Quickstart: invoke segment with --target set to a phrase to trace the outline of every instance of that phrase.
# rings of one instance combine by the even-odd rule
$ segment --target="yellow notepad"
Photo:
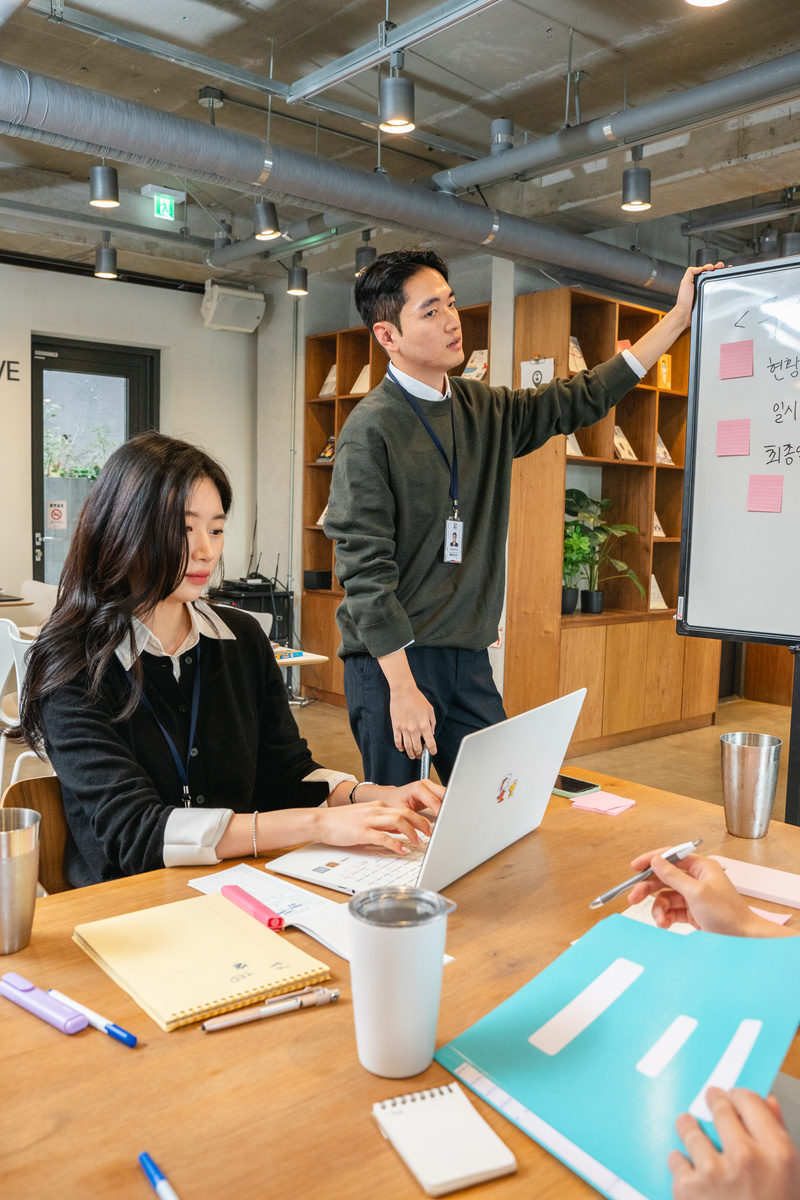
[[[329,967],[262,925],[220,895],[213,894],[78,925],[72,939],[166,1031],[330,978]]]

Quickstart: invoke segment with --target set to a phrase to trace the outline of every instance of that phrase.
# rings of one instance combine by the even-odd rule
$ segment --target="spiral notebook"
[[[396,1097],[373,1105],[372,1113],[384,1137],[388,1139],[429,1196],[438,1196],[514,1172],[517,1166],[513,1154],[474,1107],[457,1083]]]
[[[219,894],[202,896],[76,926],[72,939],[165,1031],[258,1002],[265,998],[318,983],[331,977],[328,966],[297,948],[284,937],[264,927]]]

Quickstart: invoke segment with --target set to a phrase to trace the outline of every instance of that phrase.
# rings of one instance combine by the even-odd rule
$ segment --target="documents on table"
[[[681,1147],[673,1126],[676,1116],[687,1110],[708,1123],[705,1093],[709,1085],[746,1087],[766,1096],[800,1022],[800,938],[735,938],[695,931],[692,937],[673,937],[667,932],[615,915],[601,921],[526,986],[434,1055],[446,1068],[598,1190],[615,1200],[672,1200],[672,1177],[666,1163],[670,1151]]]
[[[349,933],[347,924],[346,903],[337,903],[244,864],[240,864],[223,871],[190,880],[188,885],[206,894],[220,893],[223,886],[230,884],[238,885],[283,917],[286,924],[295,926],[349,962]]]
[[[76,926],[72,939],[165,1031],[329,979],[329,967],[257,922],[220,895],[205,895]]]

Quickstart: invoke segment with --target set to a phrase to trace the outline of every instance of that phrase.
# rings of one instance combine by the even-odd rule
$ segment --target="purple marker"
[[[57,1000],[15,972],[9,972],[0,977],[0,994],[35,1015],[63,1033],[70,1035],[85,1029],[88,1024],[87,1017]]]

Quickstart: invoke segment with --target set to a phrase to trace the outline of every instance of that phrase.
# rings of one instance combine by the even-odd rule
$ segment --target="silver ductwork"
[[[284,196],[365,222],[378,221],[453,238],[505,257],[543,262],[674,295],[683,273],[679,267],[593,240],[423,188],[391,180],[387,176],[321,160],[317,156],[269,144],[255,138],[191,121],[0,63],[0,115],[0,131],[46,141],[110,159],[151,167],[270,198]],[[500,156],[503,162],[515,151]]]
[[[800,51],[681,92],[675,92],[660,101],[629,109],[573,127],[493,156],[436,173],[431,180],[438,189],[452,193],[514,177],[532,177],[583,158],[600,156],[619,144],[635,144],[706,123],[719,118],[751,111],[800,92]]]

